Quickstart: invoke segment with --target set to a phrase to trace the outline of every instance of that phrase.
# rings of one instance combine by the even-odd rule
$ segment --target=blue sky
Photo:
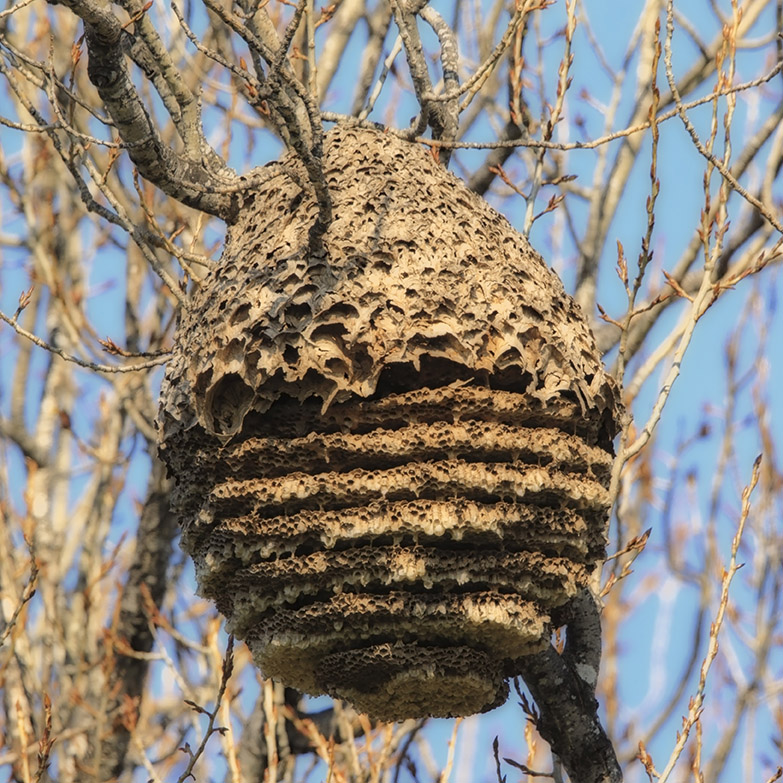
[[[761,304],[741,335],[741,364],[747,370],[754,370],[760,322],[767,327],[771,344],[766,354],[769,390],[783,387],[783,362],[777,345],[783,337],[783,319],[777,299],[781,291],[781,270],[769,270],[755,283],[743,284],[720,300],[700,322],[652,445],[660,495],[646,510],[645,526],[654,527],[648,549],[638,561],[627,588],[631,595],[652,578],[657,588],[640,601],[631,621],[624,626],[621,642],[625,651],[619,679],[623,710],[650,712],[656,699],[666,699],[666,674],[681,669],[684,646],[676,644],[677,634],[691,634],[696,592],[663,573],[661,498],[665,493],[669,460],[703,421],[715,425],[726,402],[725,348],[754,284]],[[660,267],[670,269],[692,237],[702,205],[702,161],[676,118],[661,127],[659,176],[662,182],[654,239],[656,259],[649,274],[660,277]],[[513,697],[507,705],[485,716],[468,719],[461,728],[462,736],[475,737],[475,753],[470,757],[464,751],[453,780],[482,782],[495,779],[491,742],[496,733],[501,736],[501,753],[515,756],[525,721]],[[90,280],[87,312],[98,334],[121,342],[124,252],[105,250],[85,258]],[[633,264],[645,226],[645,202],[648,192],[649,142],[642,149],[627,191],[610,230],[609,254],[619,239]],[[638,13],[637,4],[594,0],[585,3],[609,63],[619,66]],[[698,477],[691,498],[680,488],[678,497],[697,527],[707,508],[717,459],[715,437],[700,440],[687,450],[683,465]],[[561,274],[568,288],[572,284],[575,252],[568,239],[556,233],[556,215],[547,215],[534,226],[530,240]],[[28,287],[28,262],[22,250],[4,248],[0,260],[0,306],[5,313],[13,313],[20,292]],[[610,83],[590,54],[582,30],[574,40],[576,97],[583,83],[598,101],[607,102]],[[746,423],[737,428],[737,473],[725,477],[727,498],[748,481],[751,463],[761,448],[757,431]],[[135,500],[143,496],[148,461],[138,448],[115,523],[118,533],[134,525]],[[625,295],[613,270],[615,257],[603,258],[597,299],[613,316],[623,313]],[[0,411],[7,416],[15,353],[13,333],[4,325],[0,329]],[[350,102],[356,54],[338,71],[326,109],[346,110]],[[656,761],[667,758],[688,696],[649,748]],[[568,111],[584,115],[588,136],[601,135],[604,117],[587,101],[574,97]],[[575,151],[569,155],[569,169],[588,185],[595,162],[594,151]],[[660,371],[652,374],[634,408],[638,421],[644,422],[662,378]],[[4,191],[0,191],[0,233],[11,234],[24,230]],[[758,106],[739,97],[734,137],[737,149]],[[90,411],[105,387],[104,381],[79,373],[80,395]],[[430,730],[432,748],[445,762],[446,740],[452,729],[452,721],[434,721]],[[685,34],[675,37],[675,73],[685,69],[695,50]],[[737,82],[759,74],[759,52],[749,51],[741,53]],[[783,433],[783,397],[771,394],[767,402],[772,432]],[[21,133],[0,127],[0,138],[6,158],[13,161],[20,149]],[[732,532],[731,502],[727,501],[717,536],[726,558]],[[492,196],[491,201],[519,226],[525,204]],[[555,31],[563,24],[563,4],[561,0],[542,16],[542,24]],[[741,393],[736,418],[741,423],[753,414],[750,385]],[[651,343],[669,330],[684,305],[673,309],[655,329]],[[560,51],[554,46],[547,52],[549,77],[555,84]],[[265,153],[274,156],[275,144],[260,142],[253,153],[253,164],[263,163]],[[778,79],[766,92],[760,109],[782,100]],[[5,449],[13,477],[22,475],[22,460],[13,449]],[[709,107],[692,111],[691,117],[702,131],[709,120]],[[705,4],[696,0],[676,4],[686,15],[698,12]],[[772,730],[769,715],[762,712],[757,737],[767,737]],[[479,122],[470,138],[493,138],[488,123]],[[737,753],[724,779],[741,779],[740,759]],[[36,378],[40,379],[47,357],[35,351]],[[759,35],[775,22],[769,15],[756,24]],[[783,671],[783,659],[778,648],[771,659],[778,672]],[[244,140],[237,139],[233,152],[239,162],[244,150]],[[691,557],[699,558],[699,539],[689,542]],[[416,112],[409,99],[397,116]],[[617,117],[625,118],[631,98],[627,96]],[[749,602],[751,593],[737,584],[739,595]],[[35,331],[44,337],[47,328],[42,318]],[[375,113],[382,118],[386,104],[381,99]],[[760,763],[753,769],[758,780],[765,771]],[[32,401],[38,392],[35,384],[27,390]],[[445,13],[450,2],[433,3]],[[28,425],[33,423],[35,407],[30,405]],[[74,419],[75,431],[89,423]],[[77,497],[81,479],[75,479],[73,491]],[[85,247],[91,247],[92,238],[85,235]],[[664,630],[672,643],[662,644]],[[360,51],[358,39],[349,51]],[[661,70],[659,83],[664,90],[665,79]],[[522,165],[509,163],[509,172]]]

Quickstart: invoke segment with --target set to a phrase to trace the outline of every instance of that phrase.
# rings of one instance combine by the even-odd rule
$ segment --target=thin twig
[[[0,20],[9,16],[31,4],[35,0],[21,0],[21,1],[12,6],[4,11],[0,12]]]
[[[39,574],[39,570],[37,562],[33,552],[31,543],[28,540],[28,548],[30,552],[30,575],[11,617],[5,625],[0,636],[0,646],[4,643],[16,624],[22,611],[26,605],[33,597],[36,591],[36,586]]]
[[[679,116],[699,153],[709,161],[720,173],[725,181],[729,183],[732,189],[753,206],[781,233],[783,233],[783,224],[775,217],[770,208],[746,190],[736,179],[726,165],[704,146],[688,116],[673,74],[672,59],[672,39],[674,30],[673,9],[673,0],[667,0],[667,34],[665,38],[664,47],[665,52],[664,59],[665,70],[674,101],[676,114]],[[780,68],[782,64],[778,63],[776,69]]]
[[[169,355],[161,356],[146,362],[129,365],[111,365],[99,364],[83,360],[43,340],[25,329],[13,318],[0,311],[0,319],[8,324],[21,336],[27,339],[34,344],[52,353],[69,362],[75,363],[79,366],[96,372],[109,373],[121,373],[134,372],[153,368],[161,365],[168,361]]]
[[[650,120],[613,132],[589,141],[566,142],[562,143],[528,139],[514,139],[492,142],[473,142],[451,141],[423,138],[415,138],[417,142],[434,147],[448,147],[452,149],[488,149],[525,147],[526,148],[542,148],[562,151],[595,149],[610,142],[642,132],[652,127]],[[711,94],[682,104],[684,111],[712,102],[715,98],[745,91],[769,82],[783,70],[783,60],[764,76]],[[674,108],[659,115],[657,120],[659,124],[679,115],[678,109]]]
[[[358,114],[358,120],[365,120],[372,111],[394,61],[402,49],[402,37],[398,34],[396,38],[389,54],[384,61],[382,70],[368,98],[366,107]]]
[[[190,706],[195,710],[208,716],[208,724],[198,748],[190,754],[189,763],[176,782],[182,783],[192,776],[192,771],[197,761],[203,753],[210,738],[215,732],[219,732],[222,728],[214,726],[218,715],[223,697],[227,688],[228,682],[233,672],[234,657],[233,652],[234,639],[233,635],[229,635],[225,657],[223,663],[219,688],[214,707],[210,712],[192,702]]]
[[[736,533],[732,541],[730,560],[721,580],[721,594],[718,610],[711,626],[708,650],[701,667],[698,687],[696,692],[690,701],[688,714],[683,720],[683,724],[677,741],[668,762],[659,778],[657,783],[665,783],[671,774],[687,742],[690,731],[701,715],[706,689],[707,678],[718,651],[718,639],[728,605],[729,589],[736,573],[744,564],[737,564],[737,556],[744,529],[750,513],[750,497],[759,480],[762,457],[760,454],[754,462],[750,483],[742,491],[742,509]]]

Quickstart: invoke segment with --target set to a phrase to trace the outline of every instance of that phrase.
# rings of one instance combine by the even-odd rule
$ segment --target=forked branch
[[[234,174],[224,165],[216,171],[212,167],[216,159],[214,155],[202,156],[203,144],[186,154],[177,153],[163,142],[131,79],[127,65],[126,54],[133,45],[133,40],[120,21],[110,10],[88,0],[52,0],[69,8],[84,21],[89,58],[88,73],[126,146],[131,159],[144,177],[169,195],[187,205],[201,210],[230,222],[235,217],[238,206],[237,196],[212,192],[215,185],[225,185],[231,182]]]

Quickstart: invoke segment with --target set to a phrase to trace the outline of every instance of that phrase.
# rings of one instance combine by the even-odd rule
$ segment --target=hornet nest
[[[553,613],[581,589],[604,554],[612,444],[620,411],[618,389],[604,370],[582,312],[538,254],[509,223],[417,145],[375,130],[339,126],[326,136],[323,166],[335,217],[315,249],[308,233],[319,215],[315,197],[295,183],[308,180],[302,164],[291,154],[281,159],[281,171],[249,194],[227,236],[222,259],[194,291],[191,306],[182,314],[163,388],[159,421],[160,453],[177,482],[173,502],[182,524],[182,545],[194,559],[199,588],[227,618],[227,629],[247,642],[262,673],[309,694],[331,694],[380,719],[467,715],[502,704],[521,658],[549,645]]]

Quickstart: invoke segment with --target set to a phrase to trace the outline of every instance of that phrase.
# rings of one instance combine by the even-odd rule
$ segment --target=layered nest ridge
[[[319,213],[315,197],[301,186],[307,175],[294,155],[280,160],[280,173],[254,190],[228,234],[222,260],[203,280],[181,320],[161,395],[160,454],[177,480],[174,503],[183,525],[183,545],[194,557],[201,592],[216,601],[231,630],[246,640],[264,673],[309,693],[330,693],[382,719],[470,714],[501,704],[519,659],[548,643],[553,613],[578,591],[603,554],[612,448],[620,413],[618,389],[605,371],[579,307],[529,244],[507,221],[440,166],[423,148],[375,130],[339,126],[326,136],[323,166],[335,219],[315,244],[310,231]]]

